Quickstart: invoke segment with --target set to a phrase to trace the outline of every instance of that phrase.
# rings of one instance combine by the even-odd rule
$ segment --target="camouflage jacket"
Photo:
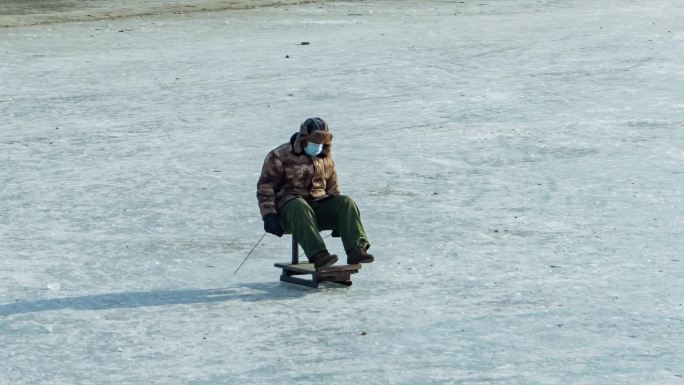
[[[267,153],[257,185],[257,197],[260,211],[262,218],[271,213],[277,213],[289,200],[301,197],[309,201],[321,199],[333,195],[339,195],[339,184],[331,151],[332,143],[332,132],[315,131],[309,136],[303,129],[291,137],[290,142],[282,145]],[[315,157],[311,157],[304,153],[304,148],[309,140],[315,143],[323,143],[323,151]]]

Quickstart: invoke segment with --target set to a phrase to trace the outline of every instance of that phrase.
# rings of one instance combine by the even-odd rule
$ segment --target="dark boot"
[[[316,269],[327,267],[334,264],[338,261],[338,257],[334,254],[332,255],[326,250],[322,250],[310,257],[309,258],[309,262],[313,264]]]
[[[374,256],[367,253],[364,249],[360,248],[355,248],[347,253],[347,263],[349,264],[368,263],[372,263],[374,260]]]

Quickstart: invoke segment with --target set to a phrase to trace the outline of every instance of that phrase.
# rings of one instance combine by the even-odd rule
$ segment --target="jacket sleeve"
[[[276,193],[281,187],[283,179],[283,166],[281,160],[272,152],[270,152],[265,159],[257,185],[257,197],[261,216],[264,217],[268,214],[277,214],[277,208],[275,198]]]
[[[326,181],[326,195],[339,195],[340,193],[338,177],[335,168],[335,163],[331,159],[331,164],[332,170],[329,175]]]

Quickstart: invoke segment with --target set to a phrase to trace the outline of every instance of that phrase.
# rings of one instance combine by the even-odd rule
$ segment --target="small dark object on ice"
[[[302,43],[301,41],[301,45],[310,45],[310,42],[303,41]]]
[[[367,332],[366,331],[362,331],[361,334],[363,336],[367,335]]]

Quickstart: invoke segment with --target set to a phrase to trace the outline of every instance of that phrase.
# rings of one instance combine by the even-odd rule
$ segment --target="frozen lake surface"
[[[412,1],[339,2],[235,11],[127,18],[0,29],[0,346],[0,384],[509,384],[680,385],[684,383],[684,88],[684,10],[675,0],[633,1],[499,1],[488,2]],[[273,263],[288,261],[289,239],[267,236],[237,275],[232,273],[263,232],[254,191],[265,153],[284,142],[309,115],[325,118],[335,134],[335,155],[343,193],[353,196],[360,206],[377,261],[355,274],[352,288],[303,289],[279,283]],[[331,250],[341,254],[340,240],[328,239]]]
[[[0,5],[0,27],[13,27],[76,21],[87,21],[122,18],[127,17],[145,17],[170,14],[183,15],[199,12],[247,9],[265,6],[280,6],[301,4],[315,2],[315,0],[119,0],[115,1],[107,0],[1,0]]]

